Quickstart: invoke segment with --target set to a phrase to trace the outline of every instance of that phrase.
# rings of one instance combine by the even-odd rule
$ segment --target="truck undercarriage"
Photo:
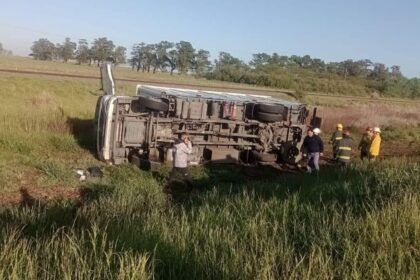
[[[190,164],[199,164],[207,161],[218,162],[240,162],[244,163],[265,162],[284,162],[293,164],[301,160],[300,148],[308,127],[307,123],[309,112],[304,104],[276,99],[266,96],[232,93],[146,86],[137,86],[137,96],[114,96],[115,86],[109,64],[101,68],[103,90],[105,94],[98,99],[96,114],[97,152],[102,160],[115,164],[133,161],[146,160],[171,163],[173,159],[173,146],[181,133],[188,132],[193,145],[193,151],[189,158]],[[319,126],[320,119],[313,114],[311,124]]]

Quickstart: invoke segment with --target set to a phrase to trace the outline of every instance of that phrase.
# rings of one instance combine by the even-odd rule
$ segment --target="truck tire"
[[[298,148],[291,142],[286,142],[282,144],[281,149],[279,153],[279,158],[282,163],[286,163],[289,164],[294,165],[298,162],[295,161],[298,159],[300,159],[301,154]]]
[[[151,110],[167,112],[169,108],[169,105],[161,100],[155,99],[139,96],[139,103],[145,107]]]
[[[284,106],[276,104],[269,104],[259,103],[257,106],[258,113],[259,112],[261,112],[273,114],[283,114],[284,108]]]
[[[256,113],[256,117],[259,121],[266,122],[273,122],[282,121],[283,119],[283,115],[281,114],[276,114],[260,112],[258,112]]]
[[[284,158],[286,163],[291,164],[296,164],[296,159],[300,152],[298,148],[294,146],[289,146],[285,151],[285,153]]]

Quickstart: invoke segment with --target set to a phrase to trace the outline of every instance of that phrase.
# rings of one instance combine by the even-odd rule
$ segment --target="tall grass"
[[[24,186],[30,191],[25,196],[31,196],[30,188],[47,188],[53,191],[59,188],[81,186],[86,193],[77,200],[33,201],[29,204],[0,207],[0,279],[235,279],[295,279],[356,278],[415,279],[420,277],[420,212],[420,176],[418,158],[389,159],[372,165],[357,162],[347,170],[324,168],[318,177],[305,174],[285,174],[277,170],[230,166],[192,168],[195,184],[200,191],[199,196],[171,202],[162,191],[169,170],[163,169],[155,173],[143,172],[132,166],[105,167],[103,179],[90,178],[81,184],[71,171],[75,168],[85,168],[91,165],[102,165],[92,155],[91,123],[96,97],[87,92],[97,90],[97,83],[63,81],[47,79],[0,76],[0,94],[4,99],[0,106],[0,189],[4,192],[12,192]]]
[[[26,238],[20,230],[8,230],[1,246],[2,250],[0,257],[0,279],[6,279],[128,279],[151,279],[149,255],[129,251],[119,252],[113,243],[108,241],[106,234],[101,233],[102,229],[94,226],[89,230],[78,232],[73,229],[58,229],[47,238]]]
[[[161,183],[150,174],[129,166],[107,169],[104,179],[99,183],[87,185],[95,194],[81,205],[65,203],[40,204],[32,208],[5,208],[0,215],[4,227],[0,231],[1,244],[0,262],[3,275],[20,277],[19,272],[25,269],[27,278],[33,279],[46,276],[54,277],[61,274],[70,278],[115,278],[123,271],[148,277],[184,279],[200,278],[213,279],[251,279],[376,278],[398,279],[419,277],[420,247],[420,196],[420,165],[410,160],[390,160],[375,166],[357,165],[345,171],[333,169],[323,170],[318,178],[308,175],[282,175],[250,182],[245,178],[247,170],[239,168],[198,168],[194,173],[202,194],[186,204],[170,204],[161,191]],[[238,180],[229,182],[213,177],[217,174],[234,173]]]

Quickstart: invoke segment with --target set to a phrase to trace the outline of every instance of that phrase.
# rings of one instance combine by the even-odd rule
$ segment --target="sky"
[[[0,0],[0,41],[6,49],[10,49],[17,55],[29,55],[32,42],[40,38],[46,38],[55,43],[63,42],[65,37],[69,37],[74,41],[84,38],[90,41],[99,37],[108,37],[117,45],[123,45],[130,50],[133,44],[139,42],[154,43],[164,40],[176,42],[181,40],[190,41],[196,49],[205,49],[210,51],[214,60],[220,51],[225,51],[248,62],[254,53],[264,52],[269,53],[277,52],[281,55],[308,55],[328,61],[341,61],[347,59],[370,59],[375,62],[382,62],[388,66],[400,65],[403,74],[409,77],[420,77],[420,0],[414,0],[355,0],[351,1],[329,0],[294,1],[272,0],[230,0],[196,1],[178,0],[168,1],[159,0],[147,1],[113,0],[92,1],[86,0],[56,1],[46,0]]]

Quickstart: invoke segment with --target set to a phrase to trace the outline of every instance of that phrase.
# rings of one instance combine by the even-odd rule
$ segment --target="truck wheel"
[[[169,108],[169,105],[161,100],[144,97],[139,96],[139,103],[145,107],[151,110],[153,110],[167,112]]]
[[[273,114],[283,114],[284,108],[284,106],[276,104],[269,104],[259,103],[257,106],[258,112],[261,112]]]
[[[290,164],[294,164],[296,163],[296,159],[298,156],[300,152],[298,148],[294,146],[291,147],[290,146],[286,153],[286,162]]]
[[[281,160],[286,163],[291,164],[295,164],[296,162],[296,158],[299,156],[300,152],[298,148],[290,143],[285,143],[282,147],[280,155]]]
[[[268,122],[273,122],[282,121],[283,119],[283,115],[279,114],[266,113],[262,112],[258,112],[256,113],[256,117],[259,121]]]

